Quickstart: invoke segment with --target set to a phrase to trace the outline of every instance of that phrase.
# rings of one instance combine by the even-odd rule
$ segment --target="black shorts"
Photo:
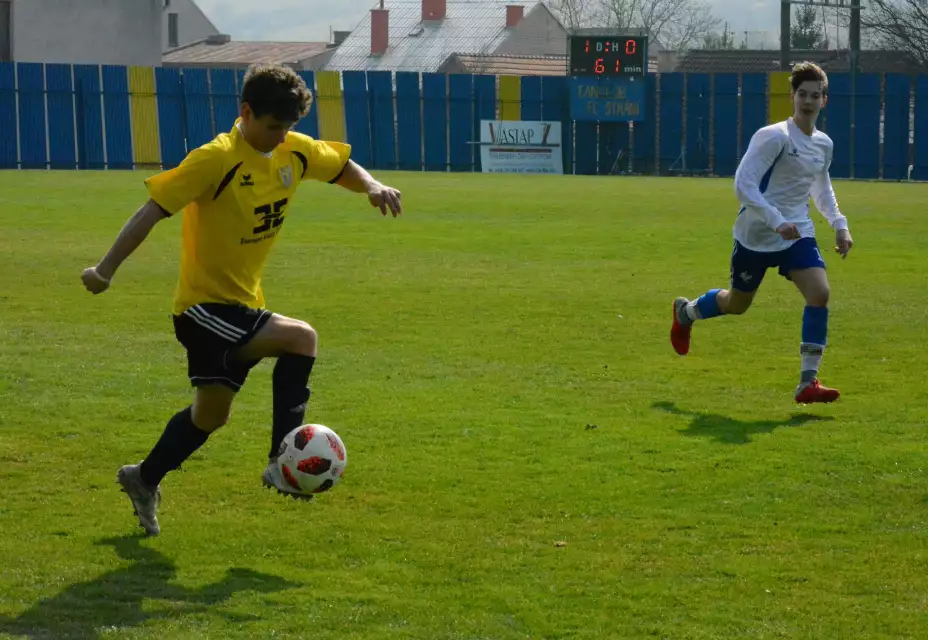
[[[215,303],[203,303],[189,308],[180,315],[173,316],[176,339],[186,348],[188,361],[188,375],[194,387],[209,384],[222,384],[236,391],[240,390],[247,378],[249,372],[259,361],[240,362],[230,357],[230,353],[248,342],[270,319],[272,313],[263,309],[254,309],[243,306]]]

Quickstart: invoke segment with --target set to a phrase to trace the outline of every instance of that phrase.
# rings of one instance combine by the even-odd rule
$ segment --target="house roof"
[[[453,53],[437,71],[445,72],[447,68],[460,69],[460,73],[499,75],[544,76],[565,76],[567,71],[567,56],[538,56],[503,54],[486,54],[488,55]]]
[[[497,75],[544,76],[562,76],[567,75],[568,57],[564,55],[533,56],[529,55],[503,54],[476,54],[454,53],[439,67],[438,72],[442,73],[452,69],[457,73]],[[657,60],[654,56],[649,58],[649,72],[654,74],[658,71]]]
[[[738,72],[746,73],[780,71],[780,50],[691,50],[682,56],[675,71],[693,73]],[[903,73],[911,73],[919,71],[920,67],[912,57],[904,52],[865,50],[860,52],[858,63],[859,70],[863,73],[896,72]],[[820,65],[827,72],[846,72],[850,68],[848,51],[820,50],[796,50],[790,52],[790,64],[809,61]]]
[[[422,21],[422,0],[399,1],[392,0],[385,5],[389,12],[389,45],[385,54],[378,56],[371,56],[371,18],[369,13],[338,48],[326,66],[327,70],[377,70],[435,72],[453,52],[484,53],[494,52],[511,33],[506,27],[506,2],[485,0],[466,1],[460,0],[448,0],[445,19],[438,21]],[[538,9],[546,10],[540,2],[533,1],[520,3],[526,5],[525,16]]]
[[[256,42],[234,41],[214,44],[215,39],[207,39],[167,51],[163,54],[162,61],[163,66],[191,66],[214,65],[245,66],[254,63],[287,64],[297,65],[301,61],[326,52],[328,44],[320,42]]]

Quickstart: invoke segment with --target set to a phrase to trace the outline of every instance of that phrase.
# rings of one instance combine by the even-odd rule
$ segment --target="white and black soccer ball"
[[[307,495],[326,492],[336,485],[344,475],[347,459],[346,449],[341,439],[332,429],[320,424],[306,424],[295,429],[288,434],[281,443],[277,462],[281,478],[296,491]]]

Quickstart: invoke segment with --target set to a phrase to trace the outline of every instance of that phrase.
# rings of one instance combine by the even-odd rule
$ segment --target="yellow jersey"
[[[263,268],[280,231],[299,183],[304,180],[336,182],[350,159],[350,146],[342,143],[318,141],[297,132],[288,132],[284,143],[268,154],[260,153],[244,140],[237,121],[233,129],[190,153],[179,166],[145,180],[151,198],[169,214],[183,210],[180,274],[173,305],[173,313],[177,316],[193,305],[209,302],[243,305],[252,308],[264,308],[264,299],[260,284]]]

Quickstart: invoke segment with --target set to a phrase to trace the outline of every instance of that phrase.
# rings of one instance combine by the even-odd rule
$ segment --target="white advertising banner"
[[[520,173],[563,174],[561,122],[481,120],[480,139],[482,169],[483,173]]]

